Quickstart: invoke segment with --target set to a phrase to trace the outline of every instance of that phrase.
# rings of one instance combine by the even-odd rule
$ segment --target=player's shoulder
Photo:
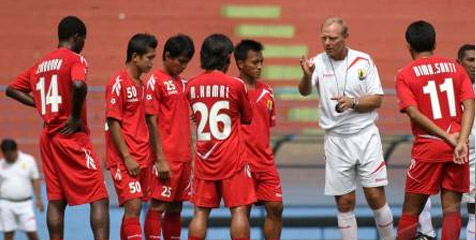
[[[28,162],[32,163],[30,162],[35,162],[35,158],[31,155],[27,153],[20,151],[18,151],[18,155],[20,160],[23,161]]]
[[[273,91],[272,87],[268,84],[260,80],[257,80],[256,83],[258,87],[259,88],[264,89],[270,92],[271,93],[273,93]]]
[[[371,57],[370,54],[357,50],[349,48],[349,55],[350,55],[356,58],[358,57],[363,58],[369,61],[371,61]]]

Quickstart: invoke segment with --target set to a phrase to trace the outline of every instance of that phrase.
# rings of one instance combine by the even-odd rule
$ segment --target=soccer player
[[[253,122],[249,125],[241,125],[242,136],[246,146],[257,198],[260,203],[264,204],[267,214],[264,224],[264,232],[266,240],[276,240],[280,239],[282,224],[282,213],[283,209],[282,196],[282,192],[279,174],[275,166],[273,152],[270,144],[270,128],[276,125],[276,113],[275,102],[272,88],[259,80],[263,64],[263,45],[257,41],[251,40],[243,40],[235,47],[234,54],[237,65],[240,72],[240,79],[244,80],[248,90],[248,97],[252,106],[253,116]]]
[[[325,51],[312,59],[301,58],[301,65],[304,75],[298,86],[299,93],[304,96],[311,94],[313,87],[317,88],[320,98],[320,127],[326,131],[324,145],[326,165],[326,171],[325,194],[335,196],[338,210],[338,222],[339,230],[343,239],[350,240],[357,239],[357,222],[354,214],[356,181],[360,181],[368,203],[373,212],[377,229],[382,240],[394,239],[393,228],[393,216],[386,200],[384,186],[388,185],[387,174],[379,131],[375,124],[377,116],[376,109],[381,106],[383,93],[377,69],[369,55],[349,48],[345,45],[349,34],[346,22],[339,18],[333,17],[325,20],[321,27],[321,41]]]
[[[19,75],[9,86],[6,92],[8,96],[28,106],[35,107],[44,121],[44,125],[40,140],[40,147],[49,203],[47,209],[47,224],[51,240],[63,240],[64,216],[66,205],[77,205],[91,203],[91,226],[96,240],[101,240],[109,239],[109,226],[108,197],[100,163],[93,150],[89,135],[89,130],[87,124],[87,110],[84,104],[87,92],[86,78],[87,70],[87,63],[84,57],[79,54],[83,48],[86,37],[86,25],[78,18],[71,15],[62,19],[58,26],[58,48],[41,59],[25,72]]]
[[[119,205],[124,207],[124,214],[121,226],[121,240],[142,240],[142,232],[139,219],[142,200],[147,200],[147,194],[148,186],[146,169],[149,165],[150,152],[148,127],[145,118],[145,101],[144,96],[145,86],[141,79],[141,75],[151,70],[156,53],[157,41],[154,36],[147,34],[135,34],[128,43],[125,69],[112,76],[106,85],[106,122],[107,166],[112,176],[119,201]]]
[[[4,240],[14,240],[15,230],[21,230],[25,232],[29,240],[38,240],[37,227],[32,198],[33,191],[36,199],[36,205],[41,213],[44,209],[43,203],[41,198],[40,177],[39,171],[35,160],[32,156],[19,150],[16,143],[13,139],[5,139],[1,142],[0,147],[3,157],[0,162],[0,231],[4,231]]]
[[[153,170],[150,179],[150,191],[151,203],[147,215],[145,225],[146,239],[160,239],[161,229],[165,240],[180,239],[181,231],[181,221],[182,201],[189,201],[191,190],[191,164],[192,156],[189,106],[185,92],[185,88],[187,81],[181,78],[180,74],[184,71],[195,52],[192,39],[185,35],[179,34],[168,39],[165,44],[162,56],[163,64],[162,68],[155,71],[147,83],[146,92],[146,118],[149,128],[152,151],[152,158]]]
[[[470,177],[470,192],[463,194],[463,202],[467,203],[468,216],[469,220],[467,224],[466,235],[467,240],[475,240],[475,164],[475,138],[474,134],[475,130],[475,126],[473,121],[473,126],[469,140],[469,155]],[[466,44],[461,46],[457,54],[457,62],[463,66],[471,81],[474,89],[475,51],[474,45]],[[417,240],[428,240],[435,239],[436,235],[433,228],[431,220],[431,200],[429,198],[422,212],[419,216],[420,231],[417,235]]]
[[[249,222],[248,213],[249,205],[255,202],[256,198],[250,171],[245,158],[245,146],[241,137],[241,129],[240,124],[250,124],[252,117],[252,110],[248,98],[245,84],[239,79],[230,77],[225,74],[230,64],[230,60],[233,49],[233,44],[229,38],[221,34],[212,34],[203,41],[200,54],[201,67],[205,72],[190,80],[187,86],[186,94],[193,111],[193,117],[197,125],[196,133],[195,154],[193,174],[192,201],[195,206],[193,218],[189,226],[189,240],[201,240],[205,239],[208,218],[212,208],[218,208],[222,197],[226,207],[230,208],[231,214],[231,239],[236,240],[249,240]]]
[[[397,239],[401,240],[414,239],[417,228],[418,218],[429,196],[436,194],[441,190],[441,199],[443,214],[442,239],[447,240],[459,239],[461,226],[460,207],[462,193],[469,192],[468,138],[474,117],[474,93],[469,77],[461,66],[454,61],[444,58],[432,56],[435,46],[436,33],[432,25],[424,21],[417,21],[410,24],[406,31],[406,39],[413,61],[401,69],[397,76],[396,85],[400,111],[408,115],[412,123],[412,131],[415,137],[412,149],[412,160],[408,168],[405,191],[405,198],[401,218],[398,225]]]

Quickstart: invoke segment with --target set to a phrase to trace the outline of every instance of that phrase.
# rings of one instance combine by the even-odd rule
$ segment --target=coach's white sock
[[[468,217],[468,221],[466,233],[467,235],[467,240],[475,240],[475,214],[469,214]]]
[[[436,237],[436,233],[435,232],[432,224],[431,207],[431,200],[429,197],[424,208],[422,212],[420,213],[419,218],[419,232],[432,237]]]
[[[338,215],[338,226],[343,240],[357,240],[357,224],[355,216],[353,211],[349,211],[351,212],[339,212]]]
[[[374,217],[379,234],[381,239],[384,240],[393,240],[395,239],[394,235],[393,220],[393,215],[390,208],[387,203],[381,208],[376,210],[373,210]]]

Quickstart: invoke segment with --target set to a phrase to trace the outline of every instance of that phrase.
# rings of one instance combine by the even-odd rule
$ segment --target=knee
[[[169,204],[168,204],[167,208],[167,212],[172,213],[179,213],[181,212],[183,207],[181,206],[183,206],[182,202],[173,202]]]
[[[266,207],[267,215],[268,217],[276,219],[280,219],[282,215],[283,211],[283,206],[282,202],[272,202],[270,203],[266,203]]]
[[[141,206],[141,205],[140,201],[133,201],[131,202],[127,202],[124,206],[125,215],[129,216],[133,216],[136,217],[140,216]]]
[[[341,197],[337,202],[337,207],[339,212],[349,212],[354,210],[355,204],[355,198],[351,197]]]

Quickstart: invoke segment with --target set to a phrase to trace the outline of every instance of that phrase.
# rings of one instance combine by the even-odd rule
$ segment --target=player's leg
[[[63,239],[64,220],[64,216],[65,210],[67,204],[65,200],[50,200],[48,204],[47,211],[47,225],[50,237],[51,240],[59,240]]]
[[[121,228],[123,236],[122,240],[142,240],[142,232],[140,224],[140,216],[142,200],[139,198],[134,198],[125,201],[123,205],[124,210],[124,214]]]
[[[249,240],[250,238],[249,220],[248,215],[248,210],[251,206],[236,206],[238,207],[234,207],[230,208],[231,216],[231,220],[230,233],[232,240]]]
[[[90,203],[90,223],[93,233],[95,240],[105,240],[109,239],[109,200],[106,198]]]
[[[268,240],[276,240],[280,239],[282,227],[282,221],[283,203],[281,202],[264,202],[264,204],[266,211],[266,216],[264,224],[264,231],[265,239]]]
[[[369,188],[365,187],[363,188],[366,198],[367,202],[372,210],[378,231],[381,239],[385,240],[389,240],[394,239],[393,226],[393,215],[390,208],[387,203],[386,199],[385,190],[383,186],[379,187],[371,187]]]
[[[183,207],[183,203],[181,201],[177,201],[175,202],[169,203],[165,212],[163,220],[163,232],[164,240],[173,240],[180,239],[181,233],[181,212]]]
[[[420,214],[419,217],[418,221],[419,225],[419,232],[416,236],[436,238],[436,233],[433,227],[432,221],[431,210],[432,209],[431,204],[431,200],[429,197],[424,208]]]
[[[211,211],[211,208],[205,207],[201,207],[195,206],[194,209],[194,214],[191,222],[190,223],[189,228],[188,239],[191,240],[204,240],[206,236],[208,218]]]
[[[415,237],[418,225],[418,217],[423,209],[426,203],[429,196],[424,194],[412,193],[406,192],[403,206],[402,213],[400,220],[398,224],[397,235],[397,240],[413,240]]]
[[[475,228],[475,203],[469,203],[467,204],[468,216],[468,220],[466,234],[467,236],[467,240],[475,240],[475,233],[476,235]],[[473,177],[475,176],[473,175],[472,175]],[[474,198],[473,199],[474,201]]]
[[[461,226],[460,205],[462,194],[457,192],[451,191],[442,188],[441,195],[441,201],[443,214],[442,235],[442,240],[460,239],[459,238]]]
[[[14,231],[10,231],[8,232],[4,232],[4,239],[7,240],[14,240],[15,231],[14,233]]]
[[[39,240],[39,238],[36,231],[32,232],[26,232],[27,238],[30,240]]]
[[[339,229],[342,239],[357,240],[357,222],[354,213],[355,203],[356,199],[355,195],[355,191],[334,197],[337,205],[338,211],[338,225]]]
[[[150,202],[150,206],[147,213],[144,224],[144,229],[145,237],[147,240],[152,239],[160,239],[162,234],[162,217],[163,213],[166,209],[168,203],[152,198]]]

